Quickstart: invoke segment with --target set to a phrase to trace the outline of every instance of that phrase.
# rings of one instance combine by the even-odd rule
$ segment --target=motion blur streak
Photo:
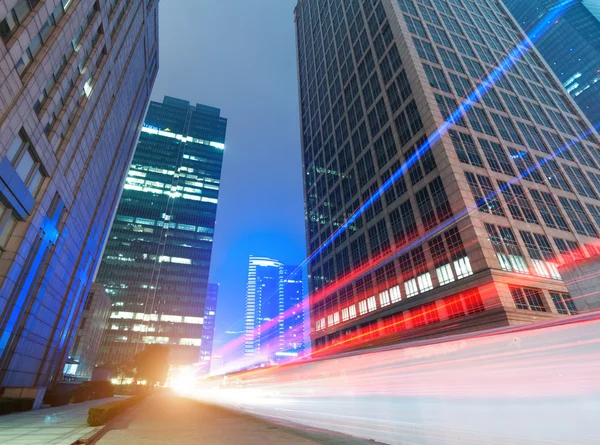
[[[360,354],[347,354],[309,362],[261,369],[230,375],[223,381],[205,381],[193,396],[205,401],[244,410],[271,419],[334,431],[390,444],[466,444],[519,445],[558,444],[596,445],[600,443],[600,430],[597,426],[597,417],[600,412],[600,380],[597,372],[600,367],[600,312],[521,328],[508,328],[454,337],[441,341],[419,341],[396,347],[381,348]]]

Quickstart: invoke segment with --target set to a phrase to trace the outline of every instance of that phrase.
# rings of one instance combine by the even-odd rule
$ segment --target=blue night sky
[[[211,270],[211,281],[220,283],[215,350],[224,342],[222,333],[227,330],[241,330],[243,326],[245,288],[249,254],[271,256],[289,264],[299,264],[305,257],[305,241],[303,207],[294,20],[293,11],[297,0],[261,0],[252,2],[236,0],[163,0],[160,5],[160,69],[152,96],[153,100],[160,101],[167,95],[220,108],[222,116],[228,119],[226,144]]]

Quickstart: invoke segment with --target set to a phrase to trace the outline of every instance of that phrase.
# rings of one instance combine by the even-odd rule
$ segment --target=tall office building
[[[69,374],[74,375],[83,379],[91,379],[99,354],[102,338],[111,310],[112,301],[106,292],[103,286],[93,283],[87,296],[80,323],[76,331],[76,336],[70,351],[69,358],[73,363],[66,366],[65,374]]]
[[[594,126],[600,124],[600,103],[598,99],[600,95],[600,5],[597,1],[585,0],[574,0],[569,9],[536,43],[537,48],[557,77],[589,119]],[[564,0],[503,0],[506,5],[517,21],[526,32],[532,29],[540,18],[552,8],[559,4]]]
[[[189,102],[165,96],[163,103],[151,101],[110,233],[96,281],[104,285],[112,300],[112,310],[103,340],[100,362],[106,365],[127,363],[148,344],[164,344],[170,347],[170,364],[176,366],[200,362],[206,299],[226,130],[226,119],[220,116],[220,109],[202,105],[191,106]]]
[[[452,115],[452,128],[420,155],[386,192],[375,196],[370,206],[332,242],[326,241],[361,204],[382,186],[451,115],[457,104],[489,70],[525,37],[499,0],[398,0],[334,1],[300,0],[295,10],[298,50],[298,65],[308,249],[316,253],[309,267],[311,338],[313,348],[322,354],[357,345],[393,343],[412,337],[438,335],[530,322],[560,316],[570,298],[557,270],[557,264],[596,252],[600,228],[600,150],[596,133],[579,140],[587,127],[580,111],[536,50],[529,51],[464,116]],[[535,166],[553,151],[557,156],[540,166]],[[567,143],[573,143],[569,150],[558,150]]]
[[[109,1],[79,0],[2,0],[0,7],[0,244],[0,387],[29,388],[22,396],[42,398],[43,389],[61,376],[79,318],[92,280],[133,152],[158,67],[157,0]]]
[[[302,276],[301,271],[291,274],[297,268],[290,266],[286,266],[279,261],[271,258],[250,256],[246,296],[245,335],[244,357],[260,357],[265,360],[276,360],[300,354],[303,349],[303,331]]]
[[[203,324],[202,341],[200,353],[200,359],[204,364],[202,368],[207,374],[210,371],[211,367],[211,357],[213,349],[215,323],[219,286],[219,284],[213,283],[209,283],[207,289]]]

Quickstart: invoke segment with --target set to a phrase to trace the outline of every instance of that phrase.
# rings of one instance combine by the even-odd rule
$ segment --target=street
[[[275,445],[287,444],[300,445],[360,445],[373,444],[373,441],[360,440],[334,433],[326,433],[314,430],[271,422],[233,411],[170,395],[157,395],[151,397],[140,406],[126,413],[117,421],[115,426],[96,443],[100,445],[135,444],[143,445],[158,444],[181,445],[185,444],[220,445],[244,445],[248,444]]]

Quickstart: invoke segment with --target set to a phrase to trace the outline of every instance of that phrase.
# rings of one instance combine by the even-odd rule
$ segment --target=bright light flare
[[[389,444],[450,444],[523,445],[560,444],[595,445],[600,443],[600,431],[597,427],[597,415],[600,411],[600,380],[597,375],[600,364],[600,312],[546,322],[526,327],[505,328],[459,336],[444,340],[419,341],[397,346],[335,356],[303,363],[264,368],[231,375],[220,381],[220,388],[197,392],[201,400],[243,410],[272,419],[348,434]]]
[[[178,394],[183,395],[190,396],[194,394],[197,387],[197,379],[194,370],[190,368],[181,368],[183,369],[178,369],[174,375],[170,380],[167,385],[177,392]]]

